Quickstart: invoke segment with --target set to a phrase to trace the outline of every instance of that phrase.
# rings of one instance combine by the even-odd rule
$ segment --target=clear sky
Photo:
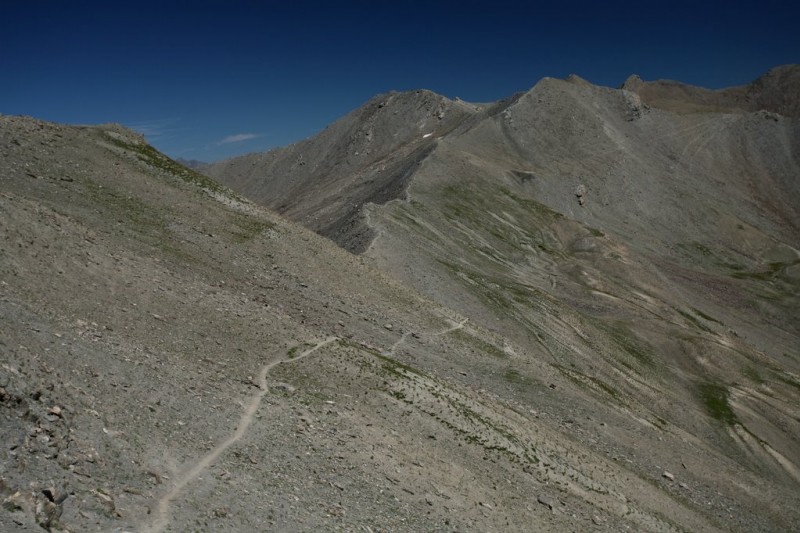
[[[532,87],[542,76],[561,77],[574,73],[596,84],[617,87],[633,72],[647,79],[669,78],[711,88],[741,85],[779,64],[800,63],[800,2],[789,0],[619,2],[554,0],[549,2],[496,0],[426,1],[413,0],[341,2],[226,0],[160,1],[0,0],[0,113],[29,115],[46,120],[78,124],[118,122],[143,132],[152,144],[170,156],[209,161],[288,144],[312,135],[378,93],[421,88],[473,102],[493,101]]]

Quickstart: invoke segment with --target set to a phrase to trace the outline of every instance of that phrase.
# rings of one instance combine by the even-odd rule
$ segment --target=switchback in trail
[[[291,361],[297,361],[338,339],[338,337],[330,337],[308,349],[298,356],[290,359],[278,359],[264,366],[259,373],[258,383],[259,389],[247,406],[233,434],[214,448],[181,475],[170,490],[160,498],[158,502],[156,518],[152,525],[144,530],[152,533],[164,531],[169,522],[170,505],[174,499],[178,497],[190,483],[197,479],[200,474],[216,461],[219,456],[244,436],[251,424],[265,394],[269,392],[267,384],[267,376],[270,370],[279,364]]]

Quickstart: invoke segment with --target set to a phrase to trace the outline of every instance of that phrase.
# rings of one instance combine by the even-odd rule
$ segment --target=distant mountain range
[[[197,169],[202,168],[208,165],[208,163],[202,161],[190,159],[189,160],[181,158],[177,158],[175,161],[188,168],[193,169]]]

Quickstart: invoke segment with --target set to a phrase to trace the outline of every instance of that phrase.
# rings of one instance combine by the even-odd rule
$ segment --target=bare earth
[[[70,127],[0,115],[0,530],[103,531],[789,531],[800,521],[800,351],[800,181],[800,125],[786,108],[698,110],[696,99],[679,110],[658,107],[676,94],[672,88],[659,94],[596,87],[575,78],[541,81],[530,91],[491,105],[472,105],[423,91],[380,96],[316,137],[283,151],[220,164],[206,172],[319,231],[360,256],[164,157],[121,126]],[[789,67],[747,90],[772,102],[794,71]],[[731,96],[702,93],[703,105],[729,106]],[[235,173],[260,158],[267,162],[260,172]]]

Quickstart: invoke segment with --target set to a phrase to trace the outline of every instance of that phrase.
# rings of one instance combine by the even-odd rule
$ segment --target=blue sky
[[[745,84],[775,65],[800,62],[800,9],[794,1],[657,2],[537,1],[461,1],[261,2],[255,0],[130,2],[4,0],[0,6],[3,28],[0,37],[0,113],[30,115],[47,120],[77,124],[118,122],[143,132],[152,144],[170,156],[209,161],[284,145],[309,137],[376,94],[392,90],[425,89],[475,102],[493,101],[528,89],[544,76],[563,77],[573,73],[598,84],[618,87],[631,72],[647,79],[668,78],[713,88]]]

